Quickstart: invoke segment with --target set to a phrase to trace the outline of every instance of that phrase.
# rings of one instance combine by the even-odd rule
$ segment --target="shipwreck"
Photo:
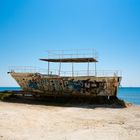
[[[58,96],[81,96],[96,97],[100,96],[109,97],[116,97],[117,95],[118,89],[122,78],[120,72],[118,71],[113,71],[97,70],[97,67],[98,59],[96,51],[93,49],[76,49],[72,50],[58,50],[48,51],[48,53],[47,58],[39,59],[42,61],[47,62],[47,68],[44,73],[38,72],[36,68],[34,70],[30,67],[25,67],[21,68],[13,67],[10,70],[10,74],[16,81],[25,92],[30,92],[33,96],[37,97]],[[50,67],[52,63],[58,65],[54,67],[58,67],[57,71]],[[66,65],[64,69],[62,69],[62,65]],[[78,70],[76,70],[76,65],[78,65]],[[84,69],[82,68],[86,68],[86,70]]]

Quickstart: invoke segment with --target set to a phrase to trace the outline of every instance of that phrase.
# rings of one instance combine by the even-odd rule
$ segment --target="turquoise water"
[[[135,104],[140,105],[140,87],[123,87],[121,88],[120,88],[118,93],[118,97],[128,102],[134,103]],[[18,87],[0,87],[0,91],[9,90],[19,90],[22,88]]]
[[[118,93],[118,97],[128,102],[134,103],[135,104],[140,105],[140,87],[123,87],[121,88],[120,88]]]
[[[19,87],[0,87],[0,91],[11,90],[21,90],[21,88]]]

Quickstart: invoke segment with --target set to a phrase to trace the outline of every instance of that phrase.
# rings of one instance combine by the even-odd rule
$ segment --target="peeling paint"
[[[53,77],[39,74],[33,73],[16,73],[14,72],[10,74],[12,75],[12,76],[23,89],[23,90],[35,92],[39,92],[45,94],[79,94],[84,95],[105,96],[116,96],[117,94],[117,90],[120,83],[121,77],[93,77],[95,76],[87,77],[63,77],[55,76]]]

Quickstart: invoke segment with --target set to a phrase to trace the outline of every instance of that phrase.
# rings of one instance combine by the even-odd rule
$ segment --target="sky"
[[[17,84],[7,73],[9,70],[9,66],[35,66],[43,68],[47,68],[47,63],[39,61],[39,58],[47,57],[47,50],[54,50],[76,48],[80,49],[85,48],[95,48],[98,53],[99,61],[97,65],[97,69],[110,70],[121,70],[123,78],[121,84],[123,86],[140,86],[140,0],[0,0],[0,70],[0,86],[17,86]]]

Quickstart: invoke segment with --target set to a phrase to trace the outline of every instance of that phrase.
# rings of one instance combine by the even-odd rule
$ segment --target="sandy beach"
[[[140,106],[135,106],[133,105],[129,107],[125,108],[115,108],[91,106],[90,108],[85,106],[81,107],[65,107],[45,105],[36,105],[30,104],[16,103],[0,102],[0,140],[140,140]]]

